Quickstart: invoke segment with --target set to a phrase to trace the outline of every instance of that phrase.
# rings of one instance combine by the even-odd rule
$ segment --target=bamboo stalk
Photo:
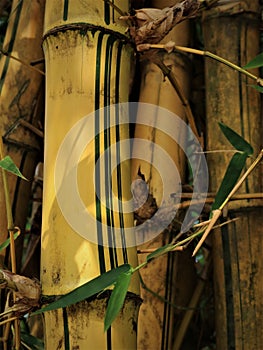
[[[120,202],[115,206],[114,195],[122,202],[130,196],[130,166],[128,161],[122,162],[115,168],[113,162],[122,159],[129,151],[129,146],[122,146],[122,141],[129,137],[128,125],[117,121],[123,118],[122,110],[110,106],[128,101],[131,60],[133,51],[125,35],[125,24],[118,20],[119,14],[105,1],[67,2],[48,0],[46,4],[46,16],[43,45],[46,64],[46,115],[42,238],[41,279],[44,296],[63,295],[99,275],[125,263],[129,263],[133,266],[137,266],[137,254],[135,246],[126,244],[126,229],[131,231],[130,242],[134,239],[133,212],[123,213]],[[105,293],[91,301],[85,301],[62,310],[53,311],[44,314],[46,347],[50,349],[58,348],[60,343],[65,347],[84,349],[129,348],[136,349],[136,326],[139,301],[138,295],[139,291],[138,280],[135,275],[129,288],[129,293],[133,298],[127,297],[122,312],[108,331],[104,333],[104,319],[108,298]],[[75,166],[72,154],[77,151],[77,179],[70,186],[56,185],[54,181],[67,180],[68,169],[74,172]],[[69,220],[69,215],[85,212],[85,220],[79,219],[72,224]],[[67,148],[67,152],[60,158],[60,151],[66,140],[74,140],[73,144]],[[128,1],[117,1],[113,3],[124,11],[128,11]],[[73,200],[71,188],[76,185],[79,196]],[[86,121],[76,134],[70,134],[84,119]],[[77,145],[80,140],[87,143],[80,150]],[[106,158],[102,157],[111,146],[113,150]],[[65,212],[64,203],[70,206],[70,212]],[[75,209],[84,202],[84,209]],[[62,192],[66,201],[59,200]],[[56,165],[60,159],[62,167]]]
[[[259,127],[260,123],[260,97],[257,91],[249,87],[250,79],[258,81],[258,70],[246,73],[236,67],[242,67],[256,56],[259,51],[259,23],[258,18],[259,2],[248,2],[243,10],[235,15],[221,16],[219,11],[203,11],[203,27],[205,51],[215,52],[217,56],[223,57],[234,64],[231,69],[208,59],[205,62],[207,114],[207,149],[228,149],[225,139],[217,130],[218,119],[222,121],[239,133],[252,145],[256,154],[260,153],[262,137],[262,131]],[[262,312],[262,277],[259,271],[262,265],[261,242],[262,225],[258,219],[262,214],[262,200],[256,201],[252,200],[231,202],[231,209],[222,220],[230,218],[241,217],[238,221],[215,232],[213,236],[213,248],[215,303],[216,347],[220,349],[233,348],[259,348],[263,341],[261,332],[262,324],[257,315]],[[225,152],[218,156],[211,155],[207,158],[210,174],[210,191],[216,191],[224,175],[225,170],[229,163],[230,157]],[[262,193],[262,173],[259,166],[243,183],[239,188],[239,194]],[[254,283],[247,283],[252,275]],[[244,75],[236,74],[235,69]]]
[[[163,302],[163,298],[174,304],[179,304],[173,294],[175,278],[169,283],[169,272],[174,268],[173,277],[177,274],[184,259],[167,254],[151,262],[147,268],[141,270],[142,278],[154,293],[151,293],[142,288],[141,295],[144,302],[141,306],[139,316],[138,349],[153,349],[170,348],[173,323],[173,313],[169,304]],[[183,55],[173,54],[160,54],[160,56],[153,56],[151,60],[142,61],[141,68],[142,72],[139,102],[148,103],[168,109],[184,120],[189,120],[194,132],[196,131],[187,99],[189,95],[188,62]],[[139,110],[137,114],[137,124],[135,130],[135,138],[150,140],[153,144],[144,150],[152,161],[148,162],[138,159],[133,159],[132,168],[132,179],[135,180],[143,176],[149,187],[149,193],[156,199],[157,207],[161,204],[164,185],[159,173],[155,147],[160,146],[170,156],[179,172],[180,179],[184,182],[185,157],[176,143],[172,141],[162,133],[162,118],[158,114],[153,116],[152,127],[146,127],[142,125],[147,111]],[[168,234],[164,232],[150,241],[151,232],[144,234],[146,243],[139,246],[139,261],[143,264],[148,250],[155,249],[169,242]],[[189,44],[189,23],[185,22],[173,29],[163,41],[173,40],[184,45]],[[175,4],[170,1],[152,1],[152,6],[160,8]],[[133,154],[137,152],[135,143]],[[178,138],[183,139],[182,131]],[[189,297],[187,291],[183,298]],[[178,264],[174,265],[177,258]],[[168,79],[163,79],[164,75]],[[171,173],[171,169],[166,170]],[[158,294],[158,298],[154,294]]]

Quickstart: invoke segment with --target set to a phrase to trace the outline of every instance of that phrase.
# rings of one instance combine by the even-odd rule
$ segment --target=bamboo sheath
[[[262,203],[251,200],[242,200],[231,204],[231,211],[227,214],[230,218],[241,217],[237,221],[213,233],[213,251],[215,287],[215,297],[217,349],[261,349],[263,344],[262,329],[263,325],[261,316],[263,311],[262,296],[262,248]],[[222,121],[244,137],[254,148],[254,156],[258,154],[262,145],[262,124],[260,112],[260,95],[249,86],[250,81],[228,68],[206,59],[206,69],[207,133],[207,150],[224,149],[229,149],[229,145],[223,136],[218,130],[217,122]],[[259,53],[259,1],[244,1],[238,7],[233,5],[229,12],[222,12],[220,6],[204,13],[203,26],[205,49],[225,58],[242,67]],[[222,179],[230,158],[224,153],[207,156],[210,174],[210,190],[216,191]],[[244,194],[258,191],[262,193],[262,166],[259,165],[240,189],[239,193]],[[221,220],[227,220],[227,216]]]
[[[185,139],[184,133],[178,129],[175,141],[162,132],[162,119],[158,114],[153,117],[153,128],[142,125],[145,115],[144,106],[137,113],[135,137],[151,141],[148,148],[144,151],[151,155],[152,162],[147,162],[140,159],[132,159],[132,179],[134,180],[143,175],[149,187],[149,192],[156,200],[158,208],[163,200],[163,189],[168,183],[163,183],[158,166],[158,160],[155,148],[159,146],[170,156],[179,173],[177,186],[173,189],[175,193],[184,180],[185,164],[185,155],[176,141]],[[138,349],[168,349],[172,347],[172,338],[174,334],[173,323],[173,310],[164,302],[148,291],[142,288],[141,295],[143,302],[139,311]],[[169,81],[155,63],[148,61],[142,61],[141,66],[142,71],[139,102],[152,104],[165,108],[185,120],[185,110],[179,97]],[[174,293],[175,281],[178,281],[178,273],[182,260],[175,253],[159,258],[141,271],[142,278],[146,286],[160,296],[174,302]],[[174,54],[160,54],[161,59],[173,72],[185,96],[189,97],[189,58]],[[164,38],[163,43],[172,40],[185,46],[189,45],[190,30],[188,22],[183,22],[177,26]],[[140,250],[157,248],[169,242],[169,236],[165,230],[153,240],[139,246]],[[190,277],[183,280],[190,282],[183,294],[178,293],[176,303],[182,305],[188,304],[193,286],[191,284],[191,270],[185,266],[184,271]],[[174,1],[152,1],[152,7],[162,8],[166,6],[174,5]],[[139,260],[144,261],[147,254],[139,254]],[[191,259],[183,257],[184,264],[188,264]],[[145,241],[150,238],[145,232]],[[172,172],[172,168],[165,171]],[[137,150],[133,149],[135,155]],[[171,128],[176,127],[171,124]]]
[[[1,93],[0,104],[1,119],[0,120],[0,130],[5,146],[5,154],[10,156],[23,174],[30,181],[23,181],[15,176],[7,174],[8,178],[8,183],[15,225],[20,226],[23,231],[26,223],[31,192],[31,187],[36,165],[39,160],[42,140],[33,132],[23,126],[23,122],[33,127],[39,128],[39,125],[42,119],[40,97],[43,86],[43,75],[36,71],[31,69],[30,62],[43,56],[41,44],[43,30],[44,10],[44,5],[45,1],[14,1],[13,3],[3,47],[3,52],[7,54],[2,56],[0,62],[0,89]],[[2,176],[0,176],[0,239],[2,243],[7,237],[7,228],[5,198],[3,190]],[[20,267],[21,251],[17,251],[17,262],[18,270]],[[27,64],[23,64],[10,57],[9,55],[21,60]],[[40,70],[44,68],[40,65],[38,67]],[[1,258],[1,266],[3,262]]]
[[[130,170],[129,161],[123,162],[114,169],[113,162],[129,152],[129,147],[123,146],[120,141],[129,137],[129,130],[127,124],[116,125],[110,128],[110,122],[118,118],[117,108],[114,114],[108,110],[99,111],[99,109],[116,103],[128,101],[131,63],[133,52],[125,37],[125,23],[118,21],[119,14],[103,1],[50,1],[46,3],[44,38],[43,45],[46,64],[46,104],[44,182],[42,237],[41,278],[43,294],[49,296],[64,294],[103,273],[124,263],[129,263],[133,266],[137,265],[136,247],[126,247],[124,240],[121,247],[116,247],[114,242],[116,229],[121,227],[121,232],[133,227],[133,213],[122,213],[120,203],[116,210],[112,209],[113,196],[118,197],[121,202],[130,199]],[[62,345],[65,349],[136,349],[136,317],[138,309],[138,298],[127,298],[123,310],[108,332],[104,333],[103,326],[107,298],[99,297],[91,302],[86,301],[68,308],[45,314],[46,349],[55,349]],[[67,205],[71,213],[78,213],[78,204],[72,197],[71,186],[56,189],[54,181],[55,176],[65,178],[67,169],[74,169],[74,165],[70,161],[73,151],[77,149],[79,140],[87,140],[90,132],[92,137],[78,155],[77,174],[76,179],[80,200],[85,204],[86,210],[93,219],[101,222],[107,226],[106,235],[107,239],[103,238],[100,226],[88,227],[86,222],[80,221],[86,228],[87,237],[82,237],[69,221],[58,202],[58,192],[62,191]],[[72,131],[79,121],[91,114],[92,118],[87,121],[89,128],[80,129],[77,134],[70,136],[70,143],[62,160],[62,168],[57,176],[56,161],[61,147],[68,133]],[[113,145],[115,151],[95,168],[95,164],[108,147]],[[129,292],[138,295],[138,280],[133,277]],[[124,11],[128,10],[128,1],[114,1]],[[105,204],[98,196],[104,194],[106,199]]]

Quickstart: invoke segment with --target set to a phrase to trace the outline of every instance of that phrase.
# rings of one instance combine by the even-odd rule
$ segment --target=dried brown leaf
[[[16,292],[16,296],[21,299],[26,299],[24,298],[31,300],[31,304],[32,303],[38,304],[40,296],[41,291],[40,284],[36,279],[32,279],[19,275],[13,273],[7,270],[0,270],[0,283],[4,283],[5,287],[12,290]]]
[[[197,0],[186,0],[171,7],[167,7],[163,9],[145,8],[139,10],[135,10],[135,16],[124,16],[120,18],[127,20],[132,20],[134,25],[129,28],[130,36],[134,41],[136,45],[148,43],[154,44],[159,43],[172,28],[178,23],[188,18],[193,16],[197,11],[199,7],[199,4]]]

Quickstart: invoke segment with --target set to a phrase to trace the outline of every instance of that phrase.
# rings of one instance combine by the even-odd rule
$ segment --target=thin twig
[[[194,291],[190,300],[188,307],[188,309],[184,315],[179,327],[178,331],[176,334],[175,339],[172,350],[175,350],[180,349],[184,339],[190,323],[198,304],[202,294],[211,269],[212,261],[211,256],[209,255],[200,278],[199,278]]]
[[[32,350],[32,348],[22,341],[21,342],[21,343],[26,349],[31,350]]]
[[[112,6],[112,8],[118,12],[121,16],[123,16],[127,15],[127,13],[122,11],[119,7],[115,5],[112,1],[108,0],[103,0],[103,1],[111,6]]]
[[[14,226],[13,218],[12,213],[12,208],[11,201],[8,184],[6,173],[6,172],[2,167],[2,176],[3,182],[4,192],[6,207],[7,218],[8,230],[10,237],[10,246],[11,264],[11,268],[13,273],[16,273],[16,257],[15,248],[14,237],[14,233],[16,230]],[[15,334],[15,349],[19,350],[20,346],[20,327],[19,320],[16,319],[14,322]],[[1,136],[0,137],[0,159],[4,159],[4,151],[3,140]],[[16,295],[13,291],[13,296],[14,300],[16,299]]]
[[[39,69],[35,67],[34,67],[22,60],[6,52],[1,49],[0,48],[0,53],[1,53],[6,56],[20,63],[25,66],[29,69],[33,71],[38,72],[40,74],[45,76],[45,73]]]
[[[154,63],[161,69],[165,77],[166,75],[174,88],[178,95],[185,109],[187,119],[192,130],[202,147],[203,149],[204,143],[203,138],[199,136],[199,135],[195,122],[194,116],[193,116],[191,108],[187,99],[184,94],[182,89],[179,84],[179,83],[176,78],[171,69],[166,65],[159,59],[154,59]]]
[[[137,250],[137,254],[147,254],[152,253],[157,249],[155,248],[150,248],[146,249],[141,249]],[[172,250],[173,252],[176,251],[183,251],[184,249],[184,247],[182,246],[178,246],[180,247],[177,247]]]
[[[261,86],[263,86],[263,79],[258,77],[237,65],[219,56],[208,51],[199,50],[191,48],[180,46],[178,46],[171,42],[170,42],[166,44],[146,44],[138,45],[138,49],[141,51],[152,49],[163,49],[169,52],[176,50],[180,51],[194,54],[208,57],[213,59],[226,65],[243,74],[244,74],[254,80]]]
[[[26,127],[30,130],[32,131],[38,136],[42,138],[44,137],[44,133],[40,130],[30,123],[23,119],[22,119],[18,122],[22,125]]]
[[[217,209],[213,211],[213,215],[209,223],[206,228],[204,233],[201,238],[194,250],[192,256],[193,257],[195,256],[197,252],[200,248],[210,232],[214,227],[215,224],[220,216],[221,216],[222,210],[218,209]]]
[[[16,316],[12,317],[11,317],[5,320],[0,322],[0,326],[4,325],[5,324],[10,323],[15,320],[16,320],[19,318]],[[3,338],[0,339],[2,342],[3,340]]]
[[[11,320],[9,323],[8,321],[4,329],[3,336],[2,340],[4,345],[4,350],[7,350],[7,344],[8,340],[11,327]]]
[[[9,191],[7,178],[5,170],[2,167],[2,173],[4,192],[6,208],[7,219],[8,225],[8,229],[10,229],[14,227],[12,213],[12,207],[11,202],[10,195]],[[3,159],[5,156],[4,151],[3,140],[1,136],[0,137],[0,159]]]
[[[39,64],[43,64],[45,62],[45,58],[43,57],[44,58],[40,58],[36,60],[31,61],[30,64],[32,66],[38,65]]]
[[[263,193],[261,192],[257,193],[250,193],[236,194],[232,196],[230,200],[235,200],[258,199],[262,199],[263,197]],[[216,193],[210,193],[201,193],[195,194],[194,198],[195,198],[198,200],[202,200],[206,199],[208,202],[208,203],[215,199]],[[173,195],[173,198],[180,198],[184,199],[193,198],[193,193],[189,192],[186,192],[176,195],[177,194]],[[180,203],[183,204],[184,202]]]
[[[243,175],[237,183],[229,194],[226,199],[221,205],[219,209],[221,209],[221,211],[231,198],[237,191],[245,180],[249,175],[261,161],[263,158],[263,149],[262,149],[257,157],[251,165]]]
[[[164,303],[165,303],[171,306],[176,309],[181,310],[190,310],[190,308],[189,307],[185,307],[177,305],[176,305],[160,295],[148,287],[143,280],[141,274],[139,273],[140,282],[142,286],[143,290],[144,289],[151,294],[157,298]],[[195,311],[198,308],[194,308]]]
[[[243,153],[240,151],[236,150],[232,149],[234,150],[214,150],[206,151],[198,152],[194,152],[194,154],[203,154],[218,153]]]
[[[181,197],[179,193],[178,197],[174,195],[174,198],[190,198],[190,200],[186,200],[180,203],[173,205],[174,210],[175,209],[183,209],[187,208],[191,205],[204,204],[209,204],[213,203],[215,199],[215,195],[212,196],[214,197],[209,197],[205,198],[205,196],[200,195],[195,200],[195,196],[193,199],[193,194],[189,193],[191,194],[182,194]],[[239,194],[229,198],[229,201],[245,200],[256,199],[263,199],[263,193],[254,193],[250,194]]]
[[[219,208],[213,211],[213,215],[209,224],[204,233],[193,252],[192,256],[196,256],[195,255],[200,248],[210,232],[216,222],[221,215],[222,211],[225,206],[240,187],[245,180],[248,176],[255,168],[260,162],[262,160],[263,156],[263,149],[262,149],[258,156],[248,169],[243,175],[237,183],[229,194],[226,199],[221,205]]]

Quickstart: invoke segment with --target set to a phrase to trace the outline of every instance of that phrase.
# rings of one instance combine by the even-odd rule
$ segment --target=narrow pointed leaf
[[[245,153],[235,153],[230,162],[223,179],[221,183],[220,187],[216,195],[215,200],[212,206],[212,210],[214,210],[218,209],[225,200],[235,185],[245,165],[248,155]]]
[[[263,93],[263,87],[258,85],[250,85],[251,87],[262,93]]]
[[[0,160],[0,167],[9,172],[25,180],[27,180],[22,174],[11,158],[10,156],[7,156]]]
[[[124,264],[114,269],[113,269],[99,276],[79,287],[67,294],[63,296],[59,299],[41,309],[36,311],[32,315],[38,314],[44,312],[66,307],[76,303],[84,300],[102,291],[106,288],[114,284],[117,280],[120,274],[127,272],[132,268],[129,264]]]
[[[252,155],[253,153],[253,149],[251,145],[242,137],[233,130],[224,124],[219,122],[219,125],[221,130],[224,134],[225,136],[235,149],[239,150],[239,151],[247,153],[247,155]]]
[[[263,67],[263,53],[261,53],[258,55],[244,66],[243,68],[245,69],[249,69]]]
[[[25,332],[21,332],[21,338],[22,342],[23,342],[33,350],[44,350],[44,342],[40,339],[33,336]]]
[[[0,246],[0,251],[1,251],[7,247],[9,246],[10,242],[10,238],[7,239],[7,240],[3,242]],[[14,239],[15,239],[19,236],[20,232],[16,232],[14,235]]]
[[[111,295],[109,301],[106,312],[104,323],[104,330],[107,331],[117,316],[123,305],[127,293],[131,278],[132,274],[131,270],[127,272],[120,274],[115,285]]]

